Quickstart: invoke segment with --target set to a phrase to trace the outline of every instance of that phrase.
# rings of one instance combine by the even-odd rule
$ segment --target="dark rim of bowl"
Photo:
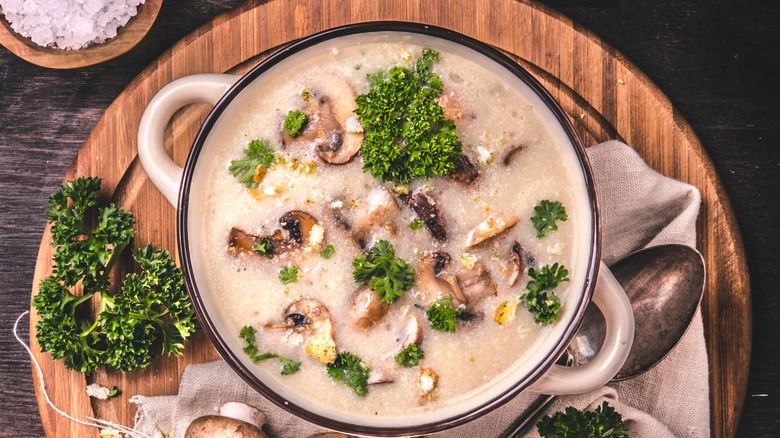
[[[178,244],[187,288],[199,319],[208,337],[220,354],[240,377],[261,394],[280,407],[303,419],[327,428],[346,433],[388,436],[423,435],[442,431],[471,421],[499,407],[527,388],[543,374],[562,355],[579,327],[588,304],[592,298],[598,273],[600,257],[600,239],[599,212],[591,169],[584,145],[570,120],[549,92],[529,73],[510,58],[491,46],[470,37],[448,29],[414,22],[385,21],[350,24],[326,30],[298,40],[278,50],[241,77],[225,94],[208,114],[195,139],[184,168],[179,198],[179,211],[177,218]],[[245,88],[260,75],[284,59],[308,47],[339,37],[372,32],[402,32],[427,35],[457,43],[490,58],[527,84],[544,102],[553,113],[570,140],[579,158],[580,168],[587,187],[592,221],[591,231],[590,256],[584,290],[572,321],[544,361],[538,364],[531,373],[510,387],[505,392],[486,403],[472,408],[456,416],[437,421],[410,426],[386,427],[353,424],[335,420],[321,415],[293,404],[274,392],[254,375],[229,348],[217,331],[202,302],[191,266],[187,220],[189,209],[189,198],[193,174],[198,157],[211,130],[229,103]]]

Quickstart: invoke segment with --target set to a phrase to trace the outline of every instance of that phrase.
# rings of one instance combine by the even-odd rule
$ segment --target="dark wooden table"
[[[622,52],[658,85],[695,130],[725,184],[742,231],[752,285],[754,339],[749,383],[738,436],[777,436],[780,432],[780,341],[780,295],[775,284],[780,278],[780,38],[780,4],[774,0],[549,0],[542,2],[567,15]],[[159,18],[147,37],[132,51],[104,64],[75,70],[59,71],[33,66],[0,47],[0,286],[0,437],[31,437],[43,435],[32,383],[30,361],[10,333],[17,315],[28,309],[34,266],[44,224],[47,197],[58,185],[82,144],[103,112],[135,76],[175,42],[219,14],[242,4],[244,0],[165,0]],[[26,319],[20,334],[28,338]]]

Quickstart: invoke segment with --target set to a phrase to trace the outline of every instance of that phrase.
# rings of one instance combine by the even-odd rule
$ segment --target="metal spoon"
[[[615,277],[623,287],[631,303],[635,318],[635,337],[627,361],[612,381],[626,380],[637,376],[654,367],[670,352],[683,336],[691,322],[702,296],[705,279],[704,260],[699,252],[687,246],[674,244],[650,247],[632,254],[610,268]],[[584,364],[596,355],[604,340],[605,324],[604,318],[592,303],[585,313],[582,324],[567,350],[570,361],[576,364]],[[538,397],[529,407],[499,438],[517,437],[524,433],[535,423],[537,418],[556,397],[551,395]]]

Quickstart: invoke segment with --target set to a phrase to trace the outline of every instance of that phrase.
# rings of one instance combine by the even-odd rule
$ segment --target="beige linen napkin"
[[[641,248],[667,243],[695,244],[695,224],[701,198],[694,187],[663,176],[651,170],[631,148],[617,141],[610,141],[588,149],[597,188],[597,196],[601,206],[603,241],[602,257],[608,265]],[[676,348],[654,369],[632,380],[611,384],[586,394],[560,397],[547,411],[548,415],[569,406],[594,409],[606,400],[622,414],[632,437],[709,437],[709,404],[708,365],[701,317],[698,311],[691,327]],[[277,407],[251,389],[222,360],[210,363],[189,366],[184,372],[178,396],[150,397],[139,395],[130,400],[137,405],[136,430],[149,434],[157,430],[171,432],[173,437],[181,437],[189,423],[197,416],[216,413],[221,404],[228,401],[242,401],[258,407],[269,416],[265,429],[274,438],[304,437],[324,430],[320,427],[296,418]],[[536,394],[522,394],[500,408],[470,423],[436,435],[436,437],[497,437],[535,398]],[[534,428],[529,436],[538,436]]]

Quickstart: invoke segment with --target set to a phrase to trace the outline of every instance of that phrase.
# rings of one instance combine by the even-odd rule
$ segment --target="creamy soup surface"
[[[381,41],[325,50],[251,95],[240,111],[232,111],[229,126],[218,141],[215,159],[209,160],[203,205],[190,207],[203,212],[203,248],[209,288],[223,317],[237,340],[242,326],[255,327],[258,351],[274,353],[302,362],[298,373],[280,376],[278,360],[267,360],[254,365],[295,391],[332,408],[356,414],[391,417],[432,410],[472,397],[534,352],[554,325],[539,325],[520,299],[529,281],[528,268],[562,263],[572,274],[585,268],[577,255],[583,208],[577,199],[577,169],[568,168],[561,149],[571,146],[556,144],[532,106],[520,94],[479,63],[442,50],[433,70],[444,83],[442,106],[455,123],[464,154],[480,172],[470,185],[445,176],[403,184],[384,183],[363,170],[360,152],[345,164],[329,164],[317,155],[315,146],[283,137],[282,124],[289,110],[307,110],[305,97],[322,98],[334,106],[347,94],[338,90],[345,85],[357,96],[370,90],[366,75],[398,65],[411,68],[425,46],[400,38]],[[389,240],[398,256],[416,271],[416,284],[366,328],[349,317],[352,295],[363,286],[353,279],[353,261],[380,240]],[[328,376],[325,364],[304,351],[312,333],[284,327],[288,306],[303,299],[319,301],[329,312],[337,351],[355,353],[372,371],[371,377],[391,382],[370,384],[364,396]],[[460,306],[471,316],[469,321],[458,321],[455,334],[432,329],[425,315],[432,302],[429,279],[443,271],[457,282],[481,267],[493,292]],[[301,247],[272,258],[228,248],[232,229],[254,236],[268,236],[280,229],[280,217],[291,211],[303,211],[315,219],[319,227]],[[277,157],[256,188],[248,188],[229,172],[230,162],[241,158],[250,140],[267,139]],[[531,219],[540,200],[557,200],[565,206],[569,220],[557,222],[558,230],[538,239]],[[447,239],[436,239],[424,222],[421,227],[410,226],[420,217],[410,205],[408,193],[423,192],[434,202]],[[404,329],[412,318],[418,318],[423,336],[418,342],[425,356],[416,367],[403,368],[393,360],[407,337]],[[489,217],[516,219],[515,225],[473,247],[465,247],[469,233]],[[394,203],[387,217],[366,226],[355,223],[376,199]],[[449,264],[426,276],[424,261],[435,253],[449,255]],[[511,286],[513,244],[520,244],[523,264],[518,280]],[[500,305],[519,301],[513,316],[500,325],[495,318]],[[298,268],[297,282],[283,284],[278,275],[288,264]],[[433,388],[421,388],[420,375],[423,368],[439,376]],[[564,304],[573,282],[563,282],[554,292]],[[329,260],[319,254],[328,244],[336,250]],[[345,130],[361,130],[353,116]],[[449,290],[440,286],[440,296]]]

